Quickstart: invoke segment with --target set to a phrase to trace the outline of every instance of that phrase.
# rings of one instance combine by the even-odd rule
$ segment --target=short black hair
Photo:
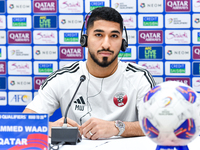
[[[101,20],[111,21],[116,22],[120,24],[120,29],[123,33],[123,19],[120,13],[114,9],[110,7],[99,7],[95,9],[94,9],[91,14],[87,22],[87,30],[90,26],[91,28],[94,24],[94,21]]]

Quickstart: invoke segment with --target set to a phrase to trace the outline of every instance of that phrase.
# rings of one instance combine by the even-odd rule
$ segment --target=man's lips
[[[103,51],[98,53],[101,55],[104,56],[109,56],[113,53],[109,52]]]

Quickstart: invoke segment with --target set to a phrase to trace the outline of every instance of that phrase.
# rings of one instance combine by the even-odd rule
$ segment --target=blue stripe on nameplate
[[[48,114],[33,114],[13,113],[0,113],[0,149],[19,150],[25,149],[44,150],[48,150],[48,123],[49,119],[48,118]]]

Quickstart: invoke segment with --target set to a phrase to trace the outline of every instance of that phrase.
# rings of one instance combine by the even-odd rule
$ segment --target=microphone
[[[64,121],[64,123],[62,127],[52,127],[51,132],[51,144],[57,144],[62,143],[64,145],[75,145],[78,143],[76,142],[81,142],[82,138],[78,129],[78,127],[67,127],[67,115],[70,107],[77,92],[82,82],[85,81],[86,78],[85,75],[83,75],[80,77],[80,81],[78,86],[65,112]]]

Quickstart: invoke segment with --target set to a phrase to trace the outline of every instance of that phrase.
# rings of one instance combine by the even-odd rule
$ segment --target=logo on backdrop
[[[90,11],[95,9],[96,8],[101,7],[105,7],[105,2],[103,1],[90,1]]]
[[[74,46],[75,47],[69,46],[61,46],[60,49],[60,59],[83,59],[83,47],[79,46],[80,47]]]
[[[125,27],[126,25],[126,28],[136,28],[136,15],[122,15],[123,19],[123,23]]]
[[[31,61],[9,61],[8,64],[8,73],[11,75],[30,75],[32,72],[32,65]]]
[[[163,1],[157,0],[152,1],[148,0],[138,0],[138,11],[141,12],[163,12]]]
[[[41,31],[37,30],[39,31],[33,31],[34,37],[34,44],[57,44],[57,31]]]
[[[34,77],[34,89],[37,90],[38,90],[47,77]]]
[[[136,11],[136,7],[134,6],[136,6],[136,2],[135,1],[127,2],[127,3],[120,1],[122,2],[117,3],[113,3],[112,6],[114,8],[120,12],[124,12],[122,13],[129,12],[135,12]]]
[[[139,43],[142,44],[146,44],[144,43],[149,44],[162,44],[163,42],[163,31],[161,30],[154,30],[144,31],[140,30],[139,33]]]
[[[186,68],[185,64],[170,64],[170,73],[186,73]]]
[[[192,51],[193,55],[193,59],[200,59],[200,46],[193,46]]]
[[[162,59],[163,55],[163,48],[162,46],[160,47],[139,47],[139,59]]]
[[[31,31],[8,31],[8,43],[11,44],[31,44]]]
[[[168,77],[164,80],[167,81],[177,81],[185,84],[190,86],[190,78],[188,77],[189,78],[185,77],[187,78],[181,78],[183,77],[180,78],[172,77]]]
[[[13,77],[9,76],[8,78],[8,82],[11,84],[8,86],[9,90],[32,90],[32,77]]]
[[[113,101],[114,103],[117,107],[121,107],[125,106],[128,100],[128,99],[127,95],[123,92],[119,92],[115,94],[113,98]]]
[[[150,61],[146,62],[148,61],[139,61],[138,64],[144,67],[146,68],[144,69],[146,69],[153,75],[163,75],[163,62],[157,61],[158,62],[153,61],[155,62]]]
[[[49,1],[45,0],[40,1],[42,0],[34,0],[33,5],[33,12],[36,13],[56,13],[57,11],[57,0],[53,0]]]
[[[191,16],[188,14],[175,14],[177,15],[172,14],[168,14],[166,15],[165,16],[165,20],[166,28],[190,28],[190,22],[191,18],[190,20]]]
[[[83,1],[81,0],[59,0],[59,12],[62,13],[82,13],[83,11]]]
[[[191,5],[191,1],[189,0],[177,0],[179,1],[175,0],[166,0],[166,12],[189,12],[190,10]]]
[[[0,29],[5,29],[6,23],[5,18],[6,17],[2,15],[1,17],[0,15]]]
[[[0,90],[5,90],[6,88],[6,83],[7,85],[6,81],[6,77],[0,77],[0,84],[1,82],[0,86]]]
[[[5,1],[0,1],[0,13],[5,13]]]
[[[200,62],[194,62],[193,65],[193,75],[200,75]]]
[[[0,62],[0,76],[2,74],[6,74],[6,62]]]
[[[46,28],[50,29],[53,28],[57,28],[57,21],[56,20],[57,16],[34,16],[34,28]]]
[[[6,31],[0,31],[0,44],[6,44]]]
[[[165,31],[165,35],[166,39],[165,37],[166,44],[189,44],[190,42],[190,31],[188,30],[167,30]]]
[[[53,72],[53,64],[49,63],[50,64],[45,63],[45,64],[40,63],[42,64],[38,64],[38,72],[41,73],[49,73]]]
[[[190,47],[188,46],[166,46],[165,49],[165,54],[166,52],[165,59],[170,60],[189,60],[191,58],[190,55]]]
[[[8,96],[9,94],[9,105],[27,105],[32,99],[32,93],[30,92],[9,92]]]
[[[7,2],[7,11],[8,13],[19,14],[19,13],[24,14],[31,13],[31,1],[17,0],[19,1],[10,0],[8,1]]]

